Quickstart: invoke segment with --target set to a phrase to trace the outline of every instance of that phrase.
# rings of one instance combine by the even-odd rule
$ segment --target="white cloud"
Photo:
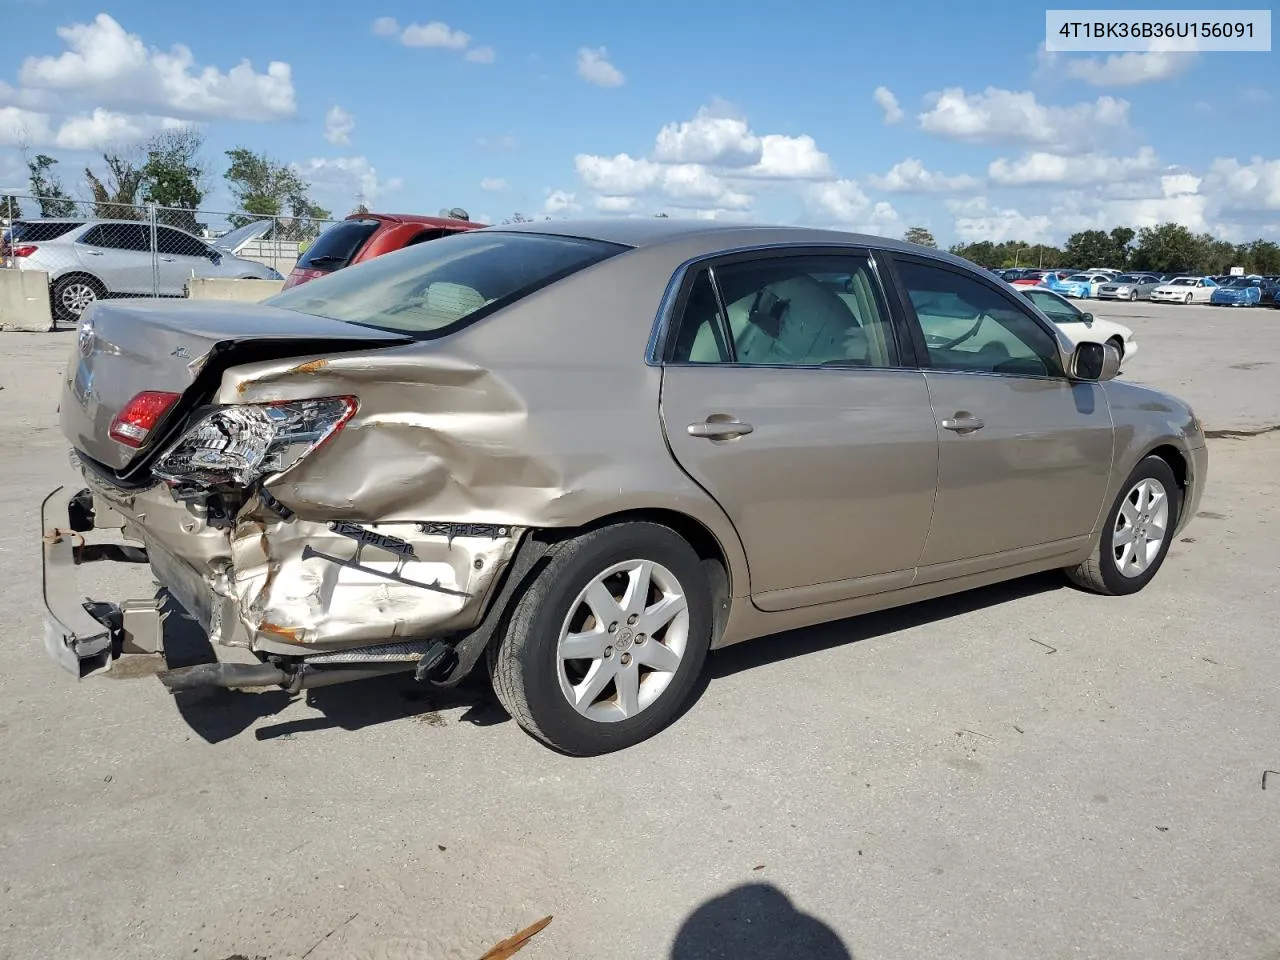
[[[82,100],[91,99],[102,107],[141,110],[155,107],[172,116],[193,119],[275,120],[294,115],[297,108],[290,64],[278,61],[269,62],[265,73],[257,73],[247,59],[224,72],[213,66],[199,66],[189,48],[177,43],[167,52],[147,47],[138,35],[129,33],[109,15],[101,13],[90,23],[76,23],[56,30],[69,49],[58,56],[27,57],[20,70],[20,81],[24,88],[62,93]]]
[[[594,206],[597,211],[603,213],[629,213],[639,211],[641,204],[638,198],[630,196],[603,196],[599,195],[594,198]]]
[[[625,84],[625,75],[609,61],[606,47],[591,48],[583,47],[578,50],[577,59],[577,75],[587,82],[600,87],[616,87]]]
[[[355,123],[353,115],[344,109],[340,105],[334,104],[326,114],[326,120],[325,139],[332,143],[342,145],[350,144],[350,136],[354,129]]]
[[[1054,228],[1054,219],[1046,215],[1025,216],[1016,209],[992,207],[986,197],[977,197],[958,203],[948,203],[948,207],[955,213],[954,230],[957,238],[962,242],[971,243],[985,241],[997,243],[1013,240],[1022,240],[1029,243],[1048,243]]]
[[[894,231],[900,222],[900,217],[891,204],[884,201],[872,202],[855,180],[843,179],[808,185],[805,189],[804,197],[809,219],[816,223],[864,233],[886,234]]]
[[[575,156],[575,168],[580,178],[589,189],[602,194],[622,196],[638,195],[652,189],[661,177],[662,165],[649,160],[633,158],[629,154],[622,153],[611,157],[583,154]]]
[[[576,198],[576,194],[561,190],[548,190],[543,208],[545,213],[549,215],[561,215],[580,211],[581,207]]]
[[[1094,144],[1114,138],[1128,129],[1130,105],[1127,101],[1107,96],[1066,107],[1040,104],[1032,92],[1016,92],[990,87],[981,93],[968,94],[956,86],[928,96],[929,109],[918,117],[921,129],[941,138],[962,142],[1023,144],[1065,154],[1087,153]]]
[[[830,178],[833,174],[830,158],[818,148],[815,140],[806,134],[796,137],[772,134],[760,137],[761,153],[759,162],[738,172],[734,175],[782,180],[818,180]]]
[[[53,136],[50,117],[44,113],[24,109],[20,107],[7,106],[0,108],[0,147],[36,146],[51,141]]]
[[[653,154],[654,160],[664,163],[695,163],[712,164],[725,167],[747,167],[762,163],[763,145],[761,138],[753,134],[744,118],[727,114],[727,107],[718,104],[700,108],[693,120],[667,124],[658,133]]]
[[[301,176],[312,184],[314,194],[321,203],[340,215],[342,211],[355,205],[358,193],[365,203],[371,206],[387,194],[399,191],[404,186],[402,178],[380,179],[375,168],[365,156],[334,158],[314,158],[294,165]]]
[[[999,158],[988,166],[988,175],[993,183],[1002,186],[1018,186],[1052,184],[1090,184],[1123,181],[1159,170],[1159,160],[1153,148],[1144,146],[1134,157],[1113,157],[1095,153],[1071,156],[1042,152],[1030,152],[1014,160]]]
[[[1213,161],[1205,178],[1206,183],[1217,196],[1225,208],[1239,211],[1280,210],[1280,160],[1267,160],[1255,155],[1246,165],[1233,158],[1218,158]]]
[[[907,158],[894,166],[883,176],[869,176],[868,181],[874,188],[893,193],[939,193],[958,192],[976,189],[981,183],[978,178],[965,174],[951,176],[927,170],[919,159]]]
[[[402,26],[395,17],[379,17],[372,22],[371,31],[378,36],[394,38],[407,47],[465,51],[464,58],[472,63],[491,64],[497,58],[494,49],[489,46],[470,47],[473,38],[466,32],[452,27],[441,21],[430,21],[426,23],[412,23]]]
[[[498,178],[485,178],[480,181],[480,189],[490,192],[500,192],[508,189],[508,184],[504,179]]]
[[[611,197],[638,196],[655,191],[666,201],[676,206],[713,207],[727,209],[747,209],[753,200],[749,195],[735,190],[722,178],[703,165],[695,163],[664,164],[623,154],[608,157],[580,154],[575,159],[575,167],[582,182],[595,193]]]
[[[97,108],[90,114],[71,117],[65,120],[59,128],[54,140],[57,146],[65,150],[80,151],[97,151],[118,145],[122,146],[143,140],[164,125],[164,121],[154,118],[124,115]]]
[[[1192,66],[1196,58],[1195,53],[1175,52],[1126,52],[1101,58],[1091,57],[1067,60],[1064,70],[1067,76],[1100,87],[1121,87],[1132,86],[1169,79],[1184,72]]]
[[[471,41],[470,35],[460,30],[456,30],[439,21],[432,21],[425,24],[410,23],[401,32],[400,41],[403,45],[411,47],[439,48],[455,50],[465,50]]]
[[[891,125],[900,122],[905,115],[896,97],[891,90],[884,86],[878,86],[873,93],[873,100],[884,112],[884,123]]]

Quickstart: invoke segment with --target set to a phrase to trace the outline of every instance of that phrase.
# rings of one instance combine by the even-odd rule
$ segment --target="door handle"
[[[963,434],[974,432],[983,428],[985,424],[982,419],[966,414],[957,414],[954,418],[941,420],[941,426],[947,430]]]
[[[83,251],[84,254],[91,256],[103,256],[104,254],[100,251],[94,251],[91,250],[87,251]]]
[[[159,259],[164,262],[175,262],[175,258],[171,257],[160,257]]]
[[[753,432],[754,428],[751,424],[734,419],[722,420],[710,420],[689,424],[687,428],[688,435],[692,437],[719,440],[731,439]]]

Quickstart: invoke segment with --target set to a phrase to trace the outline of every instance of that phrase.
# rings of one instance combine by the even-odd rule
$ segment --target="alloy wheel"
[[[1125,577],[1134,578],[1143,575],[1160,554],[1163,543],[1167,535],[1170,511],[1168,494],[1163,484],[1154,478],[1141,479],[1130,489],[1121,505],[1112,534],[1112,547],[1117,570]]]
[[[685,592],[675,575],[663,565],[649,560],[633,560],[614,564],[593,578],[576,597],[563,623],[556,649],[557,670],[561,692],[578,713],[596,722],[616,722],[633,717],[653,704],[669,685],[679,669],[688,644],[690,618]]]

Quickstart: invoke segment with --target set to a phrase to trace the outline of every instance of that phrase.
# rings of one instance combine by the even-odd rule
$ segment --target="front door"
[[[1071,382],[1065,376],[1056,339],[1014,294],[937,261],[895,255],[898,283],[914,313],[927,357],[926,379],[940,440],[939,485],[936,507],[917,583],[1069,551],[1094,529],[1106,494],[1113,450],[1113,426],[1106,393],[1098,383]]]
[[[869,257],[852,253],[740,257],[697,272],[682,296],[663,375],[661,414],[671,450],[683,469],[718,501],[738,530],[748,557],[753,601],[763,610],[786,610],[909,585],[926,539],[936,489],[938,441],[923,373],[902,367],[898,339]]]

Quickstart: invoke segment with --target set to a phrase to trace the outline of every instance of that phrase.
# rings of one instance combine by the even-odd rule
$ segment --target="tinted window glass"
[[[208,248],[201,242],[195,238],[180,231],[164,227],[157,227],[157,243],[158,251],[162,254],[170,255],[204,257],[208,255]]]
[[[54,239],[65,234],[78,227],[83,225],[82,222],[72,222],[56,221],[48,222],[42,221],[30,222],[20,221],[12,224],[11,235],[14,241],[20,240],[30,243],[34,243]]]
[[[671,357],[673,362],[704,363],[728,363],[732,358],[725,332],[726,327],[708,271],[704,269],[698,273],[685,300],[680,322],[676,328],[676,338]]]
[[[812,257],[783,257],[735,263],[715,268],[714,278],[726,308],[730,342],[716,345],[721,357],[740,364],[790,365],[840,365],[886,367],[897,366],[897,355],[887,312],[867,259],[848,256],[816,256]],[[708,312],[699,306],[701,297],[686,310],[686,323],[704,322]],[[682,340],[692,352],[699,344],[698,334],[690,339],[682,323]],[[701,334],[702,350],[710,350],[714,343]]]
[[[80,241],[82,243],[125,251],[150,252],[150,228],[144,224],[105,223],[98,225],[87,231]]]
[[[267,301],[274,306],[388,330],[428,336],[442,334],[473,315],[506,306],[537,289],[627,249],[619,245],[592,240],[531,233],[509,233],[485,230],[457,234],[380,257],[292,288]]]
[[[302,255],[297,262],[297,268],[325,271],[333,271],[346,266],[378,228],[380,220],[345,220],[324,231]]]
[[[1063,372],[1056,341],[1036,320],[1013,301],[975,279],[947,269],[906,261],[899,261],[898,273],[914,307],[924,335],[931,366],[942,369],[1028,376],[1061,376]]]

